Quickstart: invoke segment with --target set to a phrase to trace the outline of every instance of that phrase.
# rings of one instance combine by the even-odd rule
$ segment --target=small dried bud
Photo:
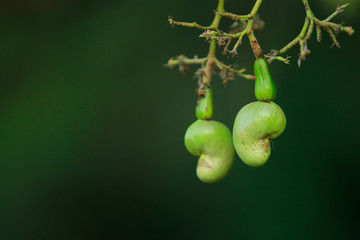
[[[262,30],[264,28],[265,22],[260,19],[259,14],[257,14],[254,19],[253,28],[255,30]]]
[[[231,50],[233,51],[229,51],[229,53],[233,58],[238,56],[238,54],[236,50],[236,49]]]
[[[189,70],[189,66],[190,65],[184,64],[183,63],[179,65],[179,71],[183,73],[185,73]]]
[[[354,30],[351,26],[347,26],[349,27],[345,27],[345,31],[350,35],[354,34],[355,31]]]
[[[168,16],[168,21],[171,26],[174,27],[174,25],[173,18],[170,16]]]

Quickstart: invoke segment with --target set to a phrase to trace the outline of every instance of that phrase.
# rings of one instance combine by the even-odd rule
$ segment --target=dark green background
[[[168,14],[179,20],[196,20],[204,25],[211,22],[217,0],[147,1],[63,1],[57,0],[11,1],[0,1],[0,240],[25,239],[253,239],[359,239],[359,169],[360,75],[359,2],[351,0],[354,4],[337,19],[353,26],[357,32],[351,37],[343,33],[338,36],[342,49],[330,48],[331,42],[325,32],[323,43],[316,43],[314,35],[309,43],[312,53],[299,69],[296,65],[298,47],[288,53],[293,56],[290,67],[277,61],[271,65],[272,74],[278,88],[277,102],[286,113],[288,124],[284,134],[274,141],[274,150],[268,163],[260,168],[249,168],[237,158],[233,169],[225,179],[215,184],[203,184],[195,176],[196,159],[187,152],[182,141],[187,126],[195,120],[196,82],[192,74],[195,69],[186,74],[163,68],[169,57],[181,54],[205,56],[209,45],[197,37],[201,32],[195,29],[171,28],[167,22]],[[264,51],[281,48],[299,33],[304,20],[304,11],[300,1],[279,1],[264,1],[260,13],[266,24],[264,30],[256,33]],[[215,118],[231,128],[238,109],[255,99],[252,80],[237,79],[224,87],[217,77],[213,81],[214,90]],[[236,59],[224,59],[225,63],[235,61],[252,73],[253,56],[246,39]],[[324,1],[309,1],[318,17],[325,18],[341,1]],[[249,12],[254,1],[237,1],[227,0],[226,10],[244,14]],[[224,20],[223,28],[227,29],[231,21]]]

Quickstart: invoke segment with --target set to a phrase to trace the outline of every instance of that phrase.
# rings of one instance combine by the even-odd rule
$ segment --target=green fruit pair
[[[217,182],[226,176],[233,165],[235,150],[243,162],[250,166],[255,167],[261,166],[267,162],[271,151],[270,140],[281,135],[285,128],[286,124],[286,118],[281,108],[272,101],[276,95],[276,87],[272,80],[267,63],[264,59],[257,59],[254,64],[255,76],[255,95],[258,101],[248,104],[241,109],[237,115],[234,123],[233,136],[228,128],[223,124],[219,122],[211,120],[213,114],[212,99],[212,92],[210,88],[205,88],[204,93],[196,108],[196,115],[198,120],[191,125],[187,130],[185,136],[185,146],[190,153],[196,156],[200,156],[197,167],[197,175],[201,181],[209,183]]]

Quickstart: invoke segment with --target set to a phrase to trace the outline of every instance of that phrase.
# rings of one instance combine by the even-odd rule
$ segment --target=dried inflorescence
[[[331,47],[335,46],[339,48],[341,47],[335,36],[341,32],[344,32],[351,36],[354,32],[354,29],[350,26],[343,26],[340,22],[340,24],[332,22],[331,21],[334,17],[343,12],[344,10],[349,4],[342,5],[337,7],[334,13],[333,13],[328,17],[324,20],[320,20],[316,18],[309,5],[307,0],[302,0],[305,8],[306,14],[305,21],[301,31],[298,36],[289,43],[284,47],[278,51],[272,51],[269,55],[269,57],[274,57],[280,55],[284,53],[293,47],[299,44],[300,50],[298,60],[298,64],[300,68],[301,63],[311,52],[309,48],[307,43],[311,36],[315,26],[317,39],[319,43],[322,39],[322,29],[326,31],[329,35],[333,42]]]
[[[306,15],[304,24],[299,35],[284,47],[279,50],[271,50],[269,54],[264,55],[258,42],[255,37],[254,30],[261,29],[266,25],[260,18],[258,14],[258,10],[263,0],[256,0],[253,8],[249,14],[244,15],[240,15],[224,11],[224,0],[219,0],[218,8],[214,11],[215,15],[213,23],[208,26],[203,26],[195,22],[180,22],[176,21],[171,17],[167,18],[172,27],[178,26],[192,27],[204,31],[198,36],[211,43],[208,56],[203,58],[188,58],[182,55],[175,58],[171,58],[166,65],[169,67],[179,66],[180,72],[186,72],[191,64],[197,64],[202,65],[195,75],[199,80],[200,89],[203,82],[209,82],[212,77],[207,75],[205,69],[210,70],[208,74],[212,75],[215,69],[218,69],[218,74],[224,83],[226,83],[238,76],[248,79],[254,79],[254,75],[245,74],[245,69],[238,68],[231,65],[226,65],[215,57],[215,48],[216,46],[222,49],[222,54],[227,56],[238,57],[238,50],[243,40],[244,36],[247,36],[253,51],[256,58],[266,58],[270,64],[274,59],[288,64],[290,63],[289,56],[285,57],[280,56],[298,44],[299,45],[298,66],[311,52],[308,46],[308,41],[312,35],[314,28],[315,28],[318,42],[322,40],[322,30],[327,31],[333,42],[332,46],[341,47],[335,36],[341,32],[345,32],[351,35],[355,32],[351,26],[344,26],[341,24],[330,22],[334,17],[343,12],[347,4],[337,7],[335,12],[324,20],[317,19],[311,10],[307,0],[302,0],[305,8]],[[229,32],[222,31],[219,27],[221,17],[226,17],[235,21],[230,27]]]

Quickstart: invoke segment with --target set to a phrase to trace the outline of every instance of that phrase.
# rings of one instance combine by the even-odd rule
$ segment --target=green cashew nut
[[[232,167],[234,160],[235,152],[232,141],[232,136],[230,130],[223,124],[214,120],[210,120],[213,114],[212,97],[212,92],[210,88],[204,88],[205,95],[200,100],[196,108],[196,115],[198,120],[191,124],[187,130],[185,136],[185,146],[190,153],[196,156],[200,156],[198,162],[196,171],[199,179],[204,182],[209,183],[213,183],[218,181],[225,177]]]
[[[212,89],[210,88],[205,88],[204,91],[204,95],[200,98],[199,102],[196,107],[196,115],[198,119],[211,119],[213,114],[213,106],[212,93]]]
[[[255,80],[255,95],[258,101],[269,102],[275,99],[277,92],[276,87],[273,81],[269,71],[268,64],[266,60],[262,58],[260,58],[255,60],[254,66]]]
[[[196,170],[198,178],[202,181],[208,183],[213,183],[218,181],[225,177],[232,167],[234,161],[235,151],[233,146],[231,132],[224,124],[213,120],[204,120],[200,119],[191,124],[187,130],[185,136],[185,146],[190,153],[196,156],[200,156]]]
[[[284,113],[280,107],[273,102],[263,102],[257,101],[246,105],[240,110],[235,119],[233,131],[233,140],[236,151],[242,161],[248,165],[254,167],[259,167],[266,163],[270,155],[271,149],[270,144],[270,140],[279,137],[285,129],[286,125],[286,118]]]

